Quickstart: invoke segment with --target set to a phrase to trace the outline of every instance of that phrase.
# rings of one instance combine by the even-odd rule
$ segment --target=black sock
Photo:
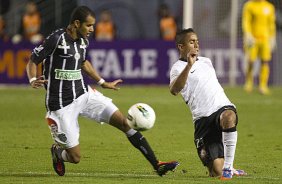
[[[154,168],[156,170],[158,165],[158,161],[153,151],[149,145],[145,138],[140,132],[136,132],[135,134],[129,137],[128,138],[132,145],[141,151],[141,152],[151,164]]]

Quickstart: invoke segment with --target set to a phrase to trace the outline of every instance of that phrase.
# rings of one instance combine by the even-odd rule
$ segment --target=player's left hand
[[[244,36],[244,42],[245,44],[248,48],[254,46],[254,45],[256,42],[256,40],[251,33],[246,33]]]
[[[274,51],[275,50],[277,46],[276,39],[275,37],[271,37],[269,41],[270,45],[271,51]]]
[[[35,80],[30,83],[30,84],[34,89],[38,89],[44,86],[44,84],[47,84],[48,82],[48,80],[45,80],[43,76],[41,76],[39,77]]]
[[[111,82],[105,82],[101,85],[104,89],[105,88],[116,90],[118,90],[121,89],[117,87],[118,84],[122,82],[124,82],[120,79],[116,80],[115,80]]]

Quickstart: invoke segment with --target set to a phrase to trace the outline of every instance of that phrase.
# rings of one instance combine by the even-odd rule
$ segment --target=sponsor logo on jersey
[[[55,69],[55,79],[64,80],[79,80],[83,77],[81,75],[81,71],[80,69],[78,70],[69,70]]]

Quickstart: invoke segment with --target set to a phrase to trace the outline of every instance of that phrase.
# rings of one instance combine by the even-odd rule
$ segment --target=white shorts
[[[68,105],[63,108],[56,111],[51,111],[47,112],[46,117],[53,139],[64,148],[71,148],[77,146],[79,143],[79,131],[78,116],[80,115],[96,121],[97,122],[104,122],[109,123],[111,116],[119,109],[112,103],[112,99],[106,97],[98,91],[89,87],[88,88],[88,92],[78,97],[75,101]]]

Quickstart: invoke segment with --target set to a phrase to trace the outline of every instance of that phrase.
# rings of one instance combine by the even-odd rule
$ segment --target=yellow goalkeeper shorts
[[[249,47],[245,45],[244,47],[245,51],[249,59],[249,61],[254,62],[257,60],[255,59],[260,59],[265,62],[269,62],[271,59],[271,50],[269,41],[268,40],[266,41],[257,41],[253,46],[249,46]]]

